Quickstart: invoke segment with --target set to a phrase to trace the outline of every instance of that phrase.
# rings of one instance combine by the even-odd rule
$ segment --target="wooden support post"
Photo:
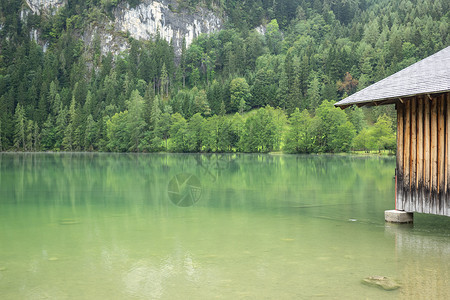
[[[430,141],[431,134],[430,129],[430,109],[431,103],[428,99],[424,99],[424,187],[423,185],[424,192],[423,207],[422,212],[429,213],[429,210],[431,198],[431,164]]]
[[[449,216],[450,216],[450,179],[450,136],[449,138],[450,132],[450,92],[445,95],[446,99],[446,117],[445,115],[446,121],[446,149],[445,153],[446,159],[446,194],[444,206],[444,215]]]
[[[417,189],[417,197],[416,201],[415,206],[416,211],[421,212],[423,211],[423,207],[424,191],[423,187],[424,181],[424,145],[423,122],[424,118],[423,97],[419,97],[417,100],[418,104],[417,111],[417,179],[416,183]]]
[[[445,108],[444,95],[440,95],[438,99],[438,194],[436,200],[437,200],[436,207],[436,213],[442,215],[444,206],[445,198],[445,116]]]
[[[415,205],[418,198],[417,195],[417,185],[416,187],[417,179],[417,126],[416,122],[417,118],[417,113],[416,109],[417,107],[417,103],[416,99],[410,99],[411,107],[411,130],[410,128],[411,136],[411,148],[410,167],[411,171],[410,172],[410,191],[411,195],[410,200],[410,205],[408,211],[415,211]]]
[[[438,108],[438,102],[435,97],[431,102],[431,150],[430,148],[431,156],[431,205],[429,213],[436,214],[438,186],[438,144],[437,140],[438,136],[438,126],[437,122]]]
[[[396,175],[396,209],[400,210],[404,210],[403,203],[403,170],[404,165],[403,161],[404,141],[404,110],[405,104],[404,106],[403,102],[397,104],[397,157],[396,162],[397,162],[396,166],[397,170]]]
[[[403,200],[403,210],[409,211],[410,207],[410,201],[411,197],[410,188],[410,146],[411,140],[410,136],[411,128],[411,108],[410,101],[405,101],[404,128],[404,149],[403,153],[404,155],[403,160],[404,164],[403,173],[403,191],[404,195]]]

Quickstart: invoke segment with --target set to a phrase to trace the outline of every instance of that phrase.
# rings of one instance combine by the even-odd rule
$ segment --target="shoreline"
[[[314,155],[318,156],[322,155],[326,155],[345,156],[349,155],[358,156],[371,156],[369,157],[380,156],[387,157],[396,156],[396,154],[391,151],[387,150],[381,151],[355,151],[335,153],[329,153],[325,152],[321,153],[292,153],[280,151],[264,152],[171,152],[167,151],[155,152],[115,152],[93,151],[23,151],[0,151],[0,155],[3,154],[186,154],[207,155],[218,154],[216,155],[233,154],[259,154],[276,156],[279,155]]]

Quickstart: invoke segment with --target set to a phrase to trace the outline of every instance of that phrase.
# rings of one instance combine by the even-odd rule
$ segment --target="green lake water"
[[[0,299],[328,299],[450,299],[450,218],[416,214],[414,225],[390,225],[384,223],[384,210],[394,209],[394,178],[395,158],[340,156],[248,155],[104,154],[5,154],[0,154]],[[361,284],[362,278],[375,275],[387,276],[398,281],[402,287],[393,292]]]

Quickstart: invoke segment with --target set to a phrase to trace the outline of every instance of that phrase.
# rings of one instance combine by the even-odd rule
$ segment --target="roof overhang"
[[[415,94],[395,97],[375,99],[376,100],[367,100],[355,101],[351,103],[345,104],[340,104],[340,102],[335,103],[334,105],[342,109],[345,109],[354,105],[358,107],[368,106],[367,107],[377,106],[400,103],[404,103],[404,102],[416,97],[421,96],[426,96],[431,100],[432,100],[433,96],[446,93],[450,93],[450,89],[445,91],[431,92],[429,93]]]
[[[344,109],[352,105],[363,106],[376,106],[396,103],[405,99],[416,97],[422,95],[429,95],[430,99],[432,95],[450,92],[450,46],[434,54],[403,69],[398,72],[379,81],[359,91],[336,103],[335,106]]]

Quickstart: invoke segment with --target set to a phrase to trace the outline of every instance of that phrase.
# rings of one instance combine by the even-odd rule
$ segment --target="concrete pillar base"
[[[413,223],[413,213],[409,213],[404,211],[394,210],[389,210],[385,211],[385,220],[386,222],[397,223]]]

